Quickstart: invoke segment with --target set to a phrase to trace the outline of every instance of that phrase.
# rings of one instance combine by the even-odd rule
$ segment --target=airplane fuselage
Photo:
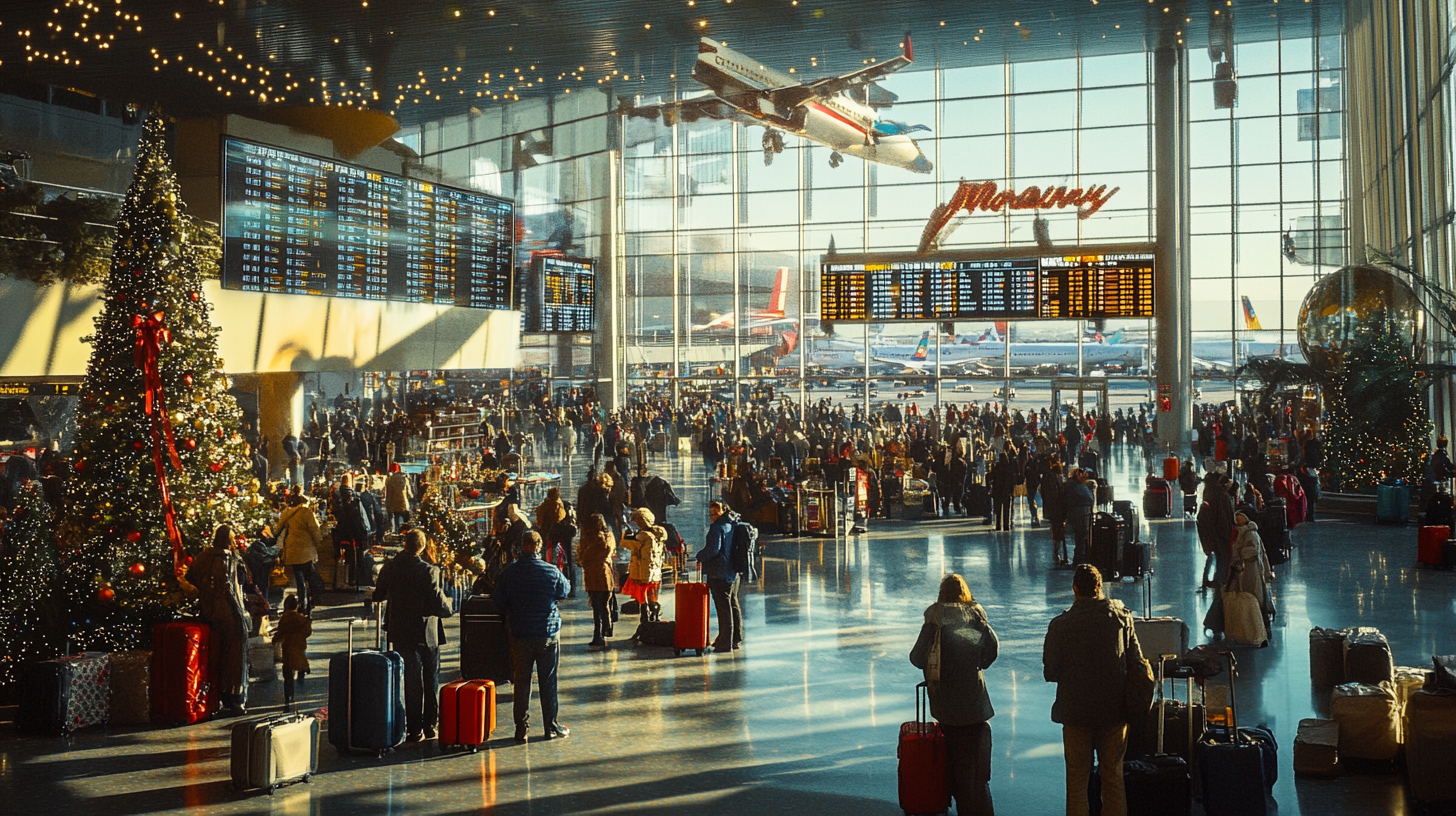
[[[875,129],[879,119],[874,109],[844,93],[810,97],[789,109],[777,106],[766,91],[799,85],[797,78],[762,65],[748,57],[705,38],[693,70],[694,78],[711,89],[720,99],[766,127],[792,133],[827,146],[838,152],[920,173],[928,173],[933,168],[910,135]]]

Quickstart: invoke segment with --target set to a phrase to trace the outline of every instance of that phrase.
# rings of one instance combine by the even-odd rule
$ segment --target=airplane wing
[[[680,119],[685,122],[694,122],[704,118],[723,120],[736,118],[741,115],[733,105],[716,95],[709,94],[704,96],[673,102],[667,102],[638,106],[632,105],[626,96],[620,99],[618,112],[626,116],[656,120],[660,118],[669,126]]]
[[[872,64],[844,75],[819,79],[795,86],[770,90],[766,92],[772,102],[777,106],[786,110],[790,110],[810,99],[833,96],[847,90],[872,83],[913,63],[913,51],[910,37],[907,33],[902,45],[902,53],[892,59]]]

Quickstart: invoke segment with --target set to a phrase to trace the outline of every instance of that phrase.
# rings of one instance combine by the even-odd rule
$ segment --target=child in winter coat
[[[291,594],[284,600],[284,609],[273,636],[282,646],[282,663],[284,683],[285,708],[293,710],[296,677],[301,688],[304,676],[311,670],[306,652],[308,638],[312,633],[311,619],[299,611],[298,595]]]

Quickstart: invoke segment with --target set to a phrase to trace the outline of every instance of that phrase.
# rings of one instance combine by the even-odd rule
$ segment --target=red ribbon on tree
[[[182,465],[176,449],[173,429],[165,408],[165,400],[159,362],[159,354],[164,345],[170,344],[173,336],[163,323],[165,312],[157,311],[149,314],[134,315],[132,321],[137,333],[134,358],[143,375],[145,413],[151,418],[150,429],[153,457],[164,513],[167,535],[173,551],[174,571],[179,574],[182,570],[183,542],[170,494],[165,466],[168,460],[176,470],[182,470]]]

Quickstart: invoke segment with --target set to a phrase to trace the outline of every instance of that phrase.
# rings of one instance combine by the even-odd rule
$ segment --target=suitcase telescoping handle
[[[929,713],[928,686],[927,682],[922,681],[916,685],[916,720],[918,732],[924,734],[926,731]]]
[[[353,633],[355,625],[367,625],[367,620],[360,618],[348,620],[347,627],[346,679],[346,692],[344,718],[346,737],[345,745],[348,749],[352,749],[352,705],[353,701],[352,688],[353,660]]]
[[[1237,662],[1234,653],[1230,651],[1219,652],[1226,656],[1229,664],[1229,696],[1228,723],[1230,730],[1231,742],[1235,745],[1239,745],[1239,732],[1237,724],[1237,706],[1235,689],[1237,672]]]

